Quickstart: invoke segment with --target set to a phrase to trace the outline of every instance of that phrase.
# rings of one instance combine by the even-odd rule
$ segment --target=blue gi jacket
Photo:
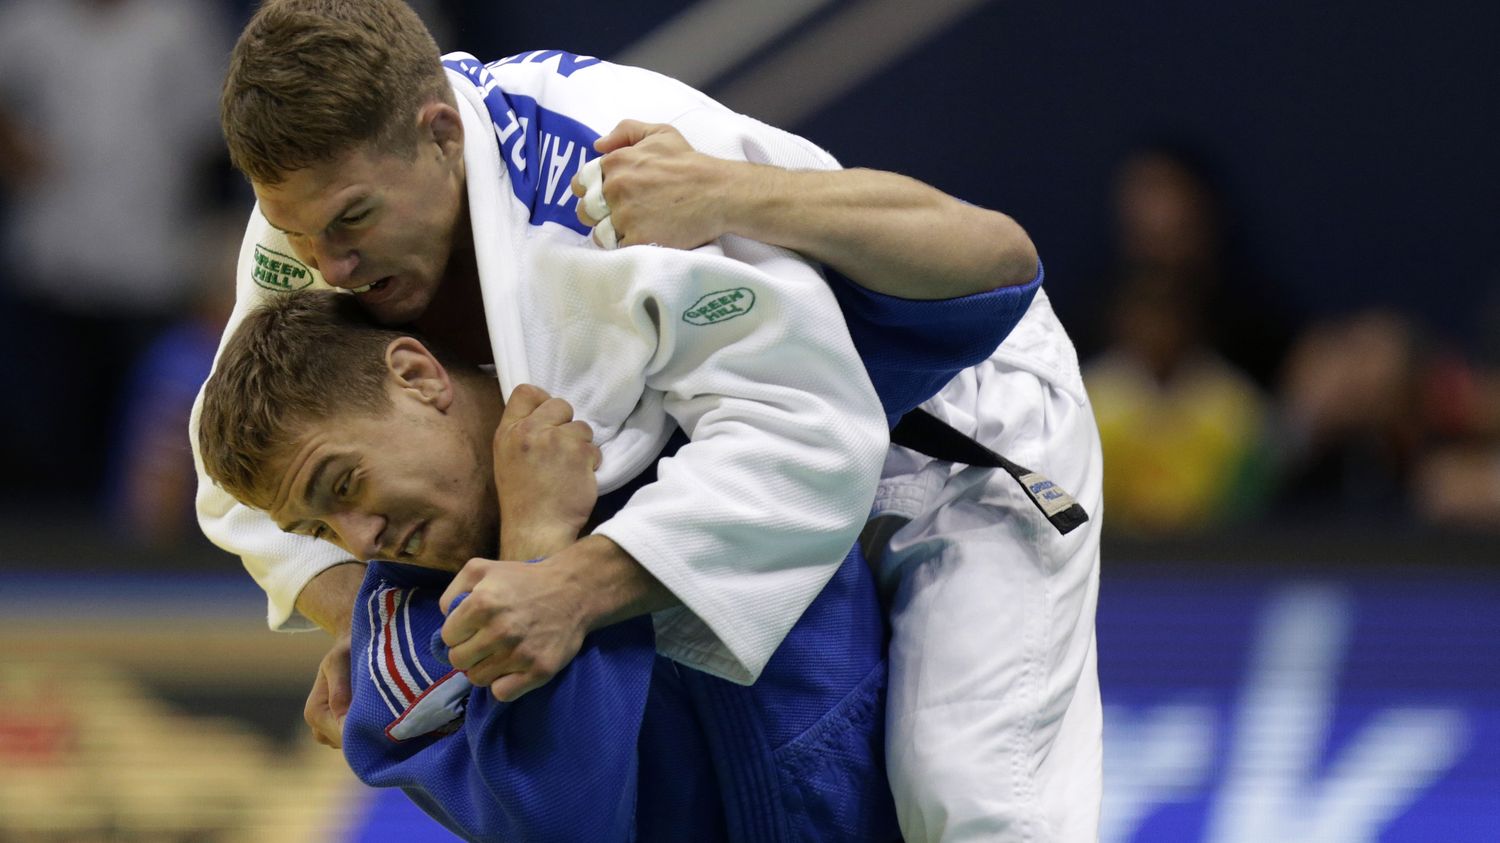
[[[403,788],[416,803],[450,829],[470,840],[572,841],[899,841],[883,764],[884,628],[868,568],[856,548],[780,647],[755,686],[741,686],[681,667],[655,654],[650,618],[639,618],[590,634],[576,659],[548,684],[510,704],[500,703],[442,663],[431,646],[443,620],[437,603],[448,575],[384,562],[371,564],[359,597],[353,630],[353,703],[344,734],[345,752],[355,772],[370,786]]]

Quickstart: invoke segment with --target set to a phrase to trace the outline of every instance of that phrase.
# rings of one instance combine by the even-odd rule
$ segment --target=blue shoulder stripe
[[[505,92],[489,69],[508,60],[487,66],[470,56],[444,60],[444,66],[465,76],[480,92],[489,113],[514,195],[528,208],[530,224],[557,223],[585,235],[590,231],[576,217],[576,198],[569,189],[572,178],[586,162],[598,156],[592,145],[601,135],[579,121],[541,106],[534,98]]]

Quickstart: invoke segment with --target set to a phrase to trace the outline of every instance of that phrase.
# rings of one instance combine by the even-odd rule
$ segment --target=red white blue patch
[[[472,685],[462,673],[438,662],[424,647],[433,630],[414,629],[409,604],[415,589],[376,588],[365,604],[370,629],[374,631],[364,664],[378,693],[394,718],[386,730],[387,736],[396,741],[449,731],[462,717]]]

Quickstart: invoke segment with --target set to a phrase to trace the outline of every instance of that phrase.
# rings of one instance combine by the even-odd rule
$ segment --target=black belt
[[[974,466],[1004,469],[1017,481],[1027,495],[1060,534],[1067,534],[1088,520],[1087,512],[1070,494],[1043,475],[1022,466],[994,452],[919,407],[905,414],[891,432],[891,442],[914,450],[937,459]]]

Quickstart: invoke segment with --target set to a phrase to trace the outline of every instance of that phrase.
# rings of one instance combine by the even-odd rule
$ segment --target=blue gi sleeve
[[[448,667],[427,644],[445,620],[436,603],[448,576],[372,562],[356,606],[351,639],[351,706],[343,737],[345,755],[357,776],[369,786],[402,788],[423,810],[464,839],[480,841],[632,841],[638,781],[638,743],[655,657],[650,618],[615,625],[587,636],[578,657],[550,683],[507,705]]]
[[[906,413],[934,395],[959,372],[984,360],[999,346],[1024,315],[1045,275],[1039,262],[1037,274],[1029,283],[958,298],[926,301],[909,300],[873,292],[831,271],[827,273],[852,337],[892,426]]]

